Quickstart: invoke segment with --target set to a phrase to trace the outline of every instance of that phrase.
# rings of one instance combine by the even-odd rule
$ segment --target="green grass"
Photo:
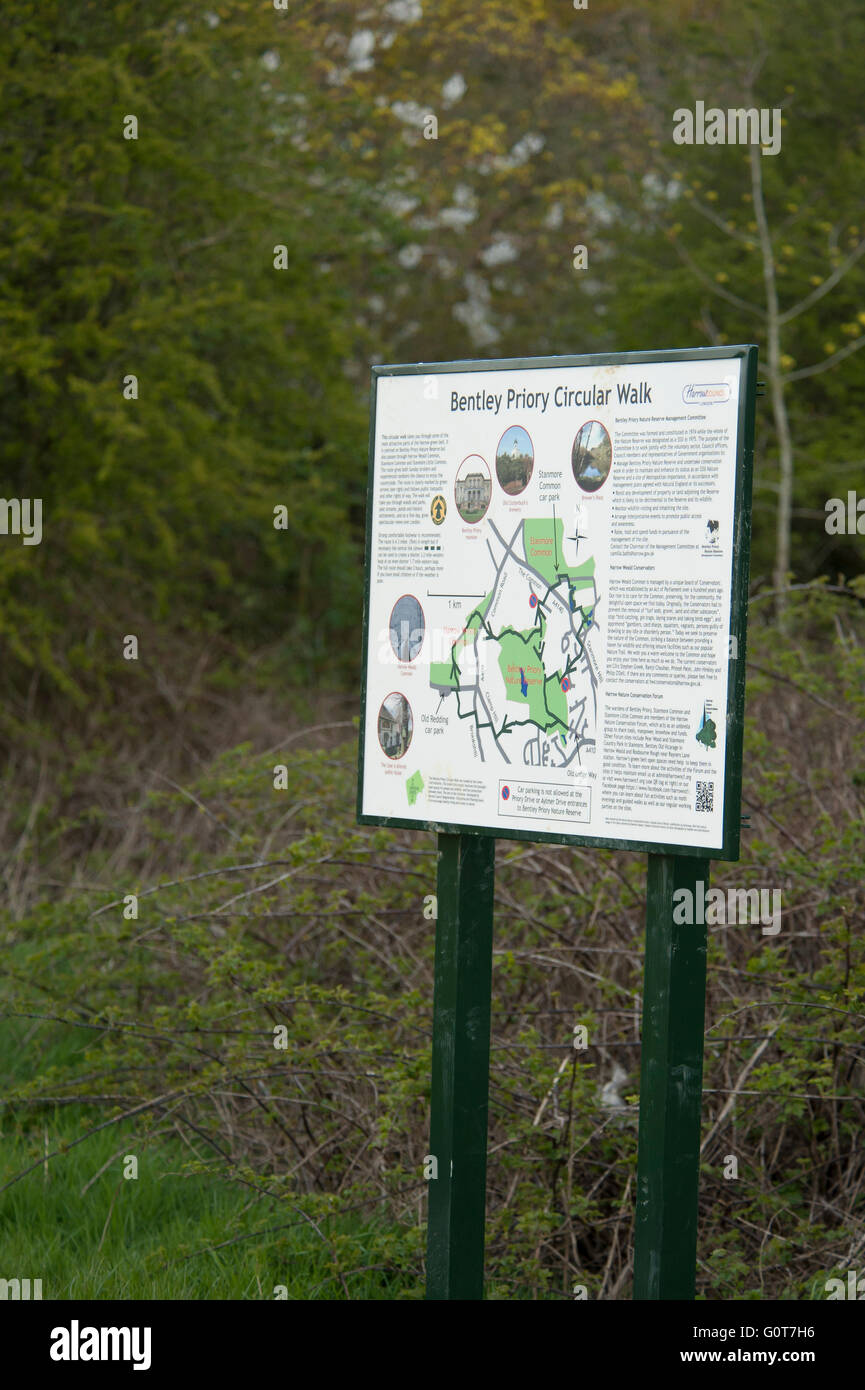
[[[216,1174],[182,1172],[195,1155],[177,1136],[142,1138],[135,1118],[105,1128],[44,1164],[46,1137],[49,1153],[70,1143],[112,1115],[111,1107],[65,1105],[52,1107],[6,1106],[0,1124],[0,1188],[35,1162],[38,1166],[0,1194],[0,1278],[42,1279],[42,1299],[274,1299],[276,1286],[285,1286],[289,1299],[359,1299],[421,1297],[420,1285],[408,1276],[361,1268],[380,1259],[365,1254],[386,1231],[361,1215],[315,1218],[325,1242],[297,1211]],[[54,1067],[70,1076],[82,1070],[79,1054],[91,1040],[91,1032],[44,1023],[22,1029],[19,1020],[0,1025],[0,1071],[7,1076]],[[125,1155],[138,1157],[138,1178],[123,1178]],[[209,1161],[208,1148],[192,1137],[200,1160]],[[337,1251],[342,1280],[335,1272],[333,1252]],[[290,1228],[267,1233],[266,1228],[294,1223]]]

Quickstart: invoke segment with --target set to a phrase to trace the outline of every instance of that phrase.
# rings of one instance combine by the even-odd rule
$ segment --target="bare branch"
[[[793,306],[779,315],[779,324],[783,325],[803,313],[832,289],[865,253],[865,236],[834,271],[810,294]]]
[[[803,379],[822,373],[859,350],[865,343],[865,335],[862,335],[853,342],[816,365],[788,373],[782,378],[786,382]]]
[[[239,834],[223,822],[205,805],[192,793],[177,783],[173,779],[153,768],[152,773],[166,782],[175,790],[188,799],[221,829],[227,832],[233,839],[237,840],[241,838]]]
[[[200,880],[205,878],[239,872],[247,872],[260,868],[291,864],[291,860],[278,860],[274,861],[256,861],[246,864],[225,866],[157,885],[139,892],[136,896],[140,899],[168,888]],[[124,898],[119,898],[112,901],[90,914],[90,918],[96,917],[113,907],[124,905]]]
[[[765,316],[765,311],[759,306],[742,299],[713,280],[694,260],[678,239],[674,239],[673,243],[680,258],[707,289],[726,300],[742,311],[762,320]]]

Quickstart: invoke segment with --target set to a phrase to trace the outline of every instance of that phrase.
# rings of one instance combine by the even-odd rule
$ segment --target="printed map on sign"
[[[509,537],[503,535],[493,521],[486,522],[490,575],[488,594],[472,608],[447,660],[430,663],[430,686],[440,694],[442,712],[455,703],[458,718],[474,722],[480,759],[485,760],[488,752],[497,753],[504,762],[553,767],[579,764],[596,749],[598,663],[591,644],[599,620],[594,557],[585,553],[578,509],[568,529],[557,515],[523,519]]]
[[[730,764],[740,755],[743,662],[736,657],[743,627],[741,537],[736,528],[737,498],[747,503],[747,442],[756,368],[754,347],[493,363],[398,364],[373,368],[362,720],[359,756],[358,816],[360,823],[426,827],[439,833],[489,833],[506,837],[737,854],[738,818],[725,786]]]

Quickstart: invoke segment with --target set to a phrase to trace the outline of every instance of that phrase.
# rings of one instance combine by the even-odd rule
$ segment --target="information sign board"
[[[635,353],[373,367],[358,815],[360,822],[734,859],[738,857],[748,548],[757,348],[744,346]]]

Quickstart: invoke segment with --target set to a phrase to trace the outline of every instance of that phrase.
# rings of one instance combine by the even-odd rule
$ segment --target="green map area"
[[[526,519],[523,524],[523,536],[526,559],[551,587],[559,585],[563,579],[591,581],[595,570],[595,562],[593,556],[575,567],[565,564],[563,543],[564,525],[562,518],[545,519]]]
[[[562,767],[594,748],[598,677],[589,653],[598,602],[594,556],[576,559],[583,540],[577,525],[566,535],[564,520],[554,515],[521,520],[509,541],[490,518],[488,548],[495,575],[488,593],[467,613],[462,630],[453,642],[448,659],[430,664],[430,685],[444,697],[456,696],[456,717],[472,721],[478,737],[477,756],[484,757],[479,735],[486,730],[504,759]]]
[[[705,718],[699,730],[696,735],[696,740],[708,748],[716,748],[716,734],[717,732],[715,722],[709,718]]]
[[[410,806],[414,805],[418,797],[424,788],[424,782],[420,770],[417,770],[406,780],[405,787],[408,800]]]
[[[545,732],[555,729],[557,725],[567,731],[567,702],[561,686],[562,675],[559,671],[547,676],[544,665],[543,642],[545,624],[542,616],[538,628],[522,632],[506,630],[498,635],[499,651],[498,660],[509,702],[524,707],[527,718]]]
[[[430,662],[430,686],[457,689],[460,683],[459,668],[459,660],[462,652],[473,644],[478,631],[483,627],[483,615],[489,605],[492,596],[489,592],[472,612],[461,635],[453,645],[450,658],[444,662]]]

